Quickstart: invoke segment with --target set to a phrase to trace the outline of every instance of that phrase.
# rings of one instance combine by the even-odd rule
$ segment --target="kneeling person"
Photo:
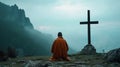
[[[68,49],[68,45],[66,41],[66,40],[63,39],[62,34],[60,31],[58,34],[58,38],[56,38],[56,39],[53,43],[51,51],[53,54],[53,56],[49,59],[52,61],[60,60],[64,60],[69,61],[71,59],[69,59],[67,54],[69,47]]]

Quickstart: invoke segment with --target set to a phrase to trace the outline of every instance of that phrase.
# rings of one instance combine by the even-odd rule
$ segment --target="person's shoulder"
[[[63,40],[67,41],[64,39],[63,39]]]
[[[54,41],[58,40],[58,39],[57,37]]]
[[[65,41],[67,41],[63,38],[60,40]]]
[[[56,38],[55,41],[59,40],[59,38]]]

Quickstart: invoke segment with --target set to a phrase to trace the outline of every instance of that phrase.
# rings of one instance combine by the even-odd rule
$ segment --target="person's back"
[[[68,54],[67,56],[68,47],[67,42],[63,39],[62,34],[60,31],[58,34],[58,37],[53,43],[51,51],[53,54],[52,58],[49,59],[54,61],[55,60],[65,60],[69,61]]]

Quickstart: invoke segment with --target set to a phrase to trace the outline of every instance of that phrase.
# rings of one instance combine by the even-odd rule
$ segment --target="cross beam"
[[[98,21],[90,21],[90,10],[88,10],[87,14],[88,12],[88,16],[87,21],[84,22],[80,22],[80,24],[87,24],[88,26],[88,44],[91,45],[91,33],[90,24],[98,24]]]

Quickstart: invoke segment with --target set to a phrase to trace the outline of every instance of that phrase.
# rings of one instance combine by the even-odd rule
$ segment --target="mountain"
[[[0,50],[4,51],[7,50],[8,47],[11,47],[16,49],[17,51],[18,49],[18,53],[21,52],[26,56],[33,55],[50,55],[50,52],[51,44],[53,40],[52,36],[49,34],[42,33],[34,29],[33,25],[31,23],[29,18],[25,16],[25,11],[23,9],[19,9],[17,5],[13,5],[13,6],[6,5],[0,2]]]

